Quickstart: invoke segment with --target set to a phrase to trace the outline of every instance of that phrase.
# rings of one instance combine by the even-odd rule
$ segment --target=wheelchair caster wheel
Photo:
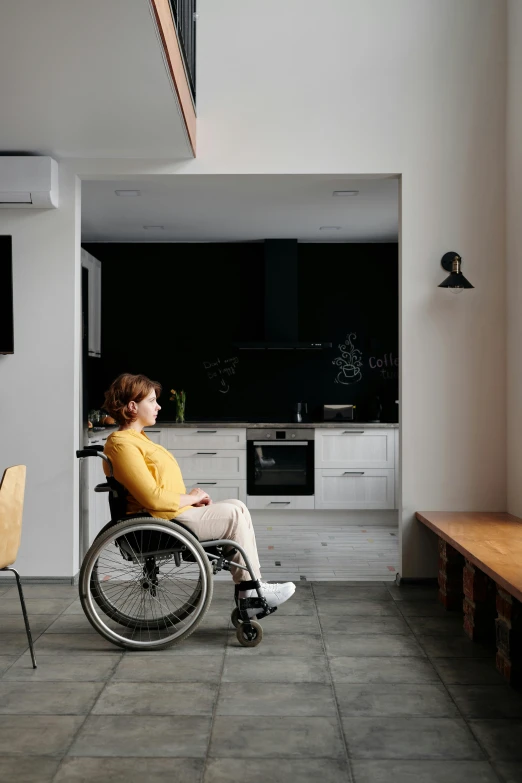
[[[239,611],[236,607],[232,612],[231,617],[231,621],[233,625],[236,630],[242,623],[242,622],[239,617]]]
[[[237,627],[236,634],[239,644],[245,647],[256,647],[261,643],[263,636],[262,626],[258,623],[252,620],[250,623],[242,623]]]

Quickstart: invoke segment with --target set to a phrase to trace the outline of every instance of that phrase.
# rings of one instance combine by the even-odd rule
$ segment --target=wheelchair
[[[231,615],[238,641],[243,647],[256,647],[263,639],[263,629],[258,620],[274,612],[276,608],[268,605],[261,592],[259,582],[255,579],[247,555],[238,543],[227,539],[202,541],[182,523],[153,517],[147,514],[126,515],[126,489],[114,478],[111,460],[103,453],[103,446],[89,446],[76,452],[78,459],[100,457],[108,464],[109,474],[106,482],[95,487],[95,491],[108,493],[111,519],[99,532],[87,552],[80,569],[79,590],[81,604],[87,618],[96,631],[107,640],[124,649],[147,651],[161,650],[190,636],[201,623],[211,603],[213,591],[213,575],[222,570],[230,570],[231,559],[238,550],[247,566],[232,565],[249,571],[251,579],[247,587],[256,589],[257,597],[240,600],[237,585],[235,592],[235,607]],[[249,610],[253,610],[254,618],[250,617]]]

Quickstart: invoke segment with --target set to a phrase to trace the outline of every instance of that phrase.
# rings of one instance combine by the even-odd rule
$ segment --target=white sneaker
[[[270,607],[277,607],[289,599],[294,594],[296,587],[293,582],[279,583],[268,583],[260,580],[261,590],[263,596]],[[257,598],[258,596],[256,589],[251,589],[239,592],[239,598]],[[259,610],[255,609],[247,609],[250,618],[254,618]]]

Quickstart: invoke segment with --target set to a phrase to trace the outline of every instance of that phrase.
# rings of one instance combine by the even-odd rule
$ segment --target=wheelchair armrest
[[[94,491],[99,493],[104,492],[115,492],[111,488],[108,483],[102,483],[95,486]]]

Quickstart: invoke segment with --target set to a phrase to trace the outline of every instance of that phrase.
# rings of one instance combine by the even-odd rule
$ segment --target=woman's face
[[[161,408],[157,402],[155,390],[152,388],[145,398],[140,403],[133,402],[129,404],[129,407],[133,406],[133,410],[137,415],[136,422],[140,424],[142,427],[151,426],[155,424],[158,413]]]

